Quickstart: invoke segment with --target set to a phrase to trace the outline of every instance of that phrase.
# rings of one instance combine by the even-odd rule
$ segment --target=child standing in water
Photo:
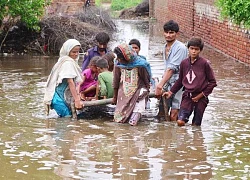
[[[199,56],[200,53],[203,49],[204,44],[201,38],[192,38],[187,45],[189,53],[189,57],[183,60],[180,65],[180,71],[179,78],[168,92],[163,93],[163,96],[167,96],[167,98],[171,97],[175,93],[184,86],[185,90],[183,94],[177,121],[178,126],[183,126],[189,121],[189,117],[194,111],[194,116],[192,121],[192,125],[200,126],[201,125],[204,112],[209,102],[208,99],[208,95],[212,93],[213,89],[217,86],[215,77],[209,61]]]
[[[130,125],[136,125],[140,119],[142,114],[141,114],[145,109],[145,99],[148,97],[150,85],[151,72],[151,68],[148,62],[144,59],[138,56],[131,46],[127,44],[121,44],[114,49],[114,52],[117,56],[117,62],[115,62],[114,74],[114,78],[113,83],[114,91],[113,104],[116,104],[116,108],[114,114],[114,122],[124,123],[128,121]]]
[[[133,49],[137,54],[139,56],[142,58],[146,59],[146,57],[141,55],[139,55],[139,53],[141,49],[141,44],[139,40],[137,39],[131,39],[129,43],[129,45],[131,45]]]
[[[139,53],[141,49],[141,44],[139,40],[137,39],[131,39],[129,43],[130,46],[131,44],[131,46],[136,53],[137,55],[138,56],[146,60],[146,57],[142,55],[139,55]],[[150,81],[151,85],[150,83],[151,89],[155,89],[155,84],[157,79],[152,77]],[[149,109],[150,100],[148,98],[148,104],[147,102],[148,106],[147,104],[148,107],[147,108]]]
[[[87,100],[92,100],[90,99],[95,98],[97,82],[98,73],[96,65],[96,61],[101,57],[98,56],[94,56],[90,61],[89,68],[84,70],[82,73],[83,79],[82,83],[80,85],[79,93],[82,100],[86,101]]]
[[[113,89],[112,85],[113,79],[113,73],[108,70],[109,67],[108,64],[107,60],[103,58],[99,58],[101,59],[97,60],[96,64],[99,75],[98,76],[98,80],[96,94],[96,100],[98,100],[100,98],[104,99],[109,98],[113,98]]]
[[[59,117],[63,117],[72,116],[71,105],[72,104],[78,109],[83,108],[83,104],[80,100],[80,98],[77,93],[76,85],[82,81],[81,70],[77,62],[79,58],[80,42],[74,39],[68,39],[63,45],[60,51],[60,56],[57,63],[54,66],[48,78],[47,83],[45,89],[44,101],[46,108],[48,114],[49,109],[54,109],[57,113]]]

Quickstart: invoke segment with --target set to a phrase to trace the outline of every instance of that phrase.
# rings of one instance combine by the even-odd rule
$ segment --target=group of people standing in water
[[[60,51],[60,56],[58,61],[54,66],[48,78],[45,89],[44,102],[46,106],[56,111],[59,117],[65,117],[73,115],[71,109],[72,105],[77,109],[84,109],[84,101],[113,98],[112,104],[116,105],[114,116],[114,122],[124,123],[128,122],[132,126],[136,125],[140,119],[147,103],[150,87],[153,83],[151,68],[149,63],[144,56],[139,55],[140,47],[140,43],[137,39],[133,39],[128,43],[123,43],[115,47],[113,51],[108,50],[109,35],[104,32],[96,34],[97,45],[89,49],[84,56],[82,68],[78,65],[79,53],[81,46],[79,42],[75,39],[69,39],[63,45]],[[200,53],[203,49],[204,44],[201,38],[195,37],[191,38],[186,45],[176,39],[180,30],[177,22],[170,20],[164,24],[163,29],[166,42],[163,49],[163,60],[165,64],[165,70],[160,81],[156,86],[155,91],[155,97],[160,100],[158,117],[163,116],[165,111],[170,112],[170,121],[176,121],[179,126],[183,126],[189,121],[189,116],[193,113],[192,125],[200,126],[202,121],[203,115],[208,103],[208,95],[212,93],[214,87],[216,87],[216,80],[209,61],[199,56]],[[165,101],[171,109],[164,110],[163,101]]]

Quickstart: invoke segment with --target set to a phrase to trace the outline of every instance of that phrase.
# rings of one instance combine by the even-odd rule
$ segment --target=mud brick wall
[[[47,14],[58,14],[71,15],[77,12],[82,10],[84,8],[85,0],[52,0],[52,2],[50,6],[47,10]],[[91,5],[95,5],[95,0],[92,0],[90,1]]]
[[[214,0],[154,0],[150,0],[150,16],[156,18],[159,23],[163,24],[167,21],[171,19],[175,20],[179,23],[181,31],[184,35],[188,37],[195,36],[199,36],[203,38],[205,42],[220,51],[242,62],[250,64],[250,31],[239,27],[227,21],[221,21],[220,14],[214,4]]]

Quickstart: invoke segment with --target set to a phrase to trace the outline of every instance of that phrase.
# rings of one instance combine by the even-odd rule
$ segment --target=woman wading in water
[[[117,56],[117,60],[115,63],[113,84],[114,88],[114,93],[113,104],[116,104],[116,107],[114,115],[114,122],[124,123],[128,121],[130,125],[136,125],[138,121],[139,121],[141,117],[141,113],[145,110],[145,105],[147,101],[150,86],[151,70],[149,63],[144,59],[137,55],[135,51],[127,44],[121,44],[114,49],[114,52]]]
[[[77,62],[79,58],[80,42],[74,39],[68,39],[63,45],[60,51],[60,56],[57,63],[54,66],[48,78],[47,83],[45,89],[44,102],[46,106],[47,114],[49,111],[49,109],[54,109],[57,113],[59,117],[68,117],[72,116],[72,109],[79,109],[83,108],[83,103],[80,99],[80,97],[77,91],[77,85],[82,82],[81,70]]]

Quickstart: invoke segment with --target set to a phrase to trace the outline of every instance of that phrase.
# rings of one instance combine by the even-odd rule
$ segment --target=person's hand
[[[78,109],[82,109],[84,106],[83,101],[79,100],[75,101],[75,108]]]
[[[199,94],[195,97],[193,98],[192,99],[193,102],[198,102],[203,96],[204,98],[203,93],[201,93]]]
[[[167,98],[168,100],[172,95],[173,93],[170,91],[166,92],[165,92],[161,95]]]
[[[85,93],[80,93],[80,96],[81,100],[86,101],[87,100],[84,94]]]
[[[93,98],[94,97],[86,97],[86,101],[91,101]]]
[[[161,96],[162,94],[162,87],[159,83],[156,87],[155,92],[155,96],[158,100]]]
[[[117,97],[113,97],[112,103],[110,104],[115,105],[116,105],[117,101]]]

